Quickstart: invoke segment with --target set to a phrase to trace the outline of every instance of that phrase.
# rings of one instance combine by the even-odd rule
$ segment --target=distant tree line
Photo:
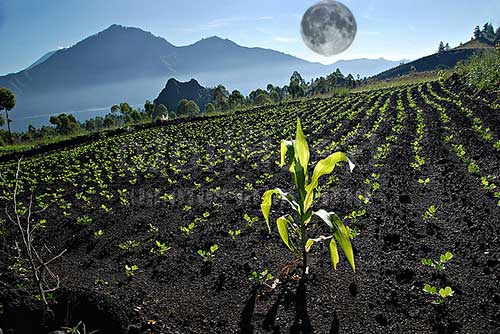
[[[495,44],[496,44],[500,43],[500,27],[499,27],[495,30],[494,26],[490,23],[485,23],[482,29],[478,26],[475,27],[473,34],[473,38],[476,39],[485,39]]]
[[[206,90],[210,95],[204,99],[205,109],[201,110],[195,101],[184,99],[180,100],[175,110],[170,110],[163,104],[156,106],[151,101],[147,100],[142,108],[137,109],[125,102],[111,106],[109,113],[103,116],[98,116],[82,122],[78,121],[74,115],[64,113],[49,117],[49,124],[37,128],[29,124],[27,131],[23,132],[10,133],[10,119],[7,113],[15,107],[15,95],[9,90],[5,88],[0,88],[0,112],[5,110],[5,119],[0,113],[0,126],[8,124],[8,132],[0,129],[0,145],[44,140],[60,136],[70,136],[145,123],[160,122],[179,117],[186,117],[223,112],[231,110],[282,103],[293,99],[304,98],[333,93],[337,88],[345,89],[354,88],[366,81],[359,78],[355,79],[351,74],[344,76],[339,69],[325,77],[319,77],[307,83],[297,71],[292,74],[288,84],[281,87],[268,84],[265,89],[259,88],[250,92],[246,97],[238,89],[230,92],[222,85]]]

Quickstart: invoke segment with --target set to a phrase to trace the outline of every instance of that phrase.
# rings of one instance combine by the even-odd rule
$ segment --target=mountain
[[[212,90],[201,86],[195,79],[191,79],[189,82],[180,82],[173,78],[170,78],[165,87],[154,101],[155,106],[162,104],[166,106],[168,110],[175,111],[181,99],[186,99],[195,101],[200,108],[200,110],[204,110],[206,106],[211,100]]]
[[[345,61],[338,64],[326,65],[309,62],[287,54],[269,49],[244,47],[229,40],[216,37],[207,38],[186,46],[175,46],[164,39],[137,28],[114,25],[79,42],[73,46],[43,57],[32,66],[17,73],[0,76],[0,86],[12,89],[17,96],[17,106],[12,114],[14,130],[24,130],[28,124],[38,125],[46,124],[50,115],[64,112],[75,114],[80,121],[106,112],[111,105],[125,101],[134,104],[143,103],[163,88],[166,79],[172,77],[183,82],[195,77],[204,87],[212,87],[223,83],[229,90],[238,89],[245,94],[256,88],[264,87],[269,83],[280,85],[287,84],[293,71],[299,71],[306,80],[331,73],[338,67],[345,73],[350,72],[364,76],[374,75],[381,70],[380,66],[389,68],[400,62],[391,64],[384,60],[375,60]]]
[[[48,59],[59,50],[54,50],[47,53],[40,58],[24,70],[29,70],[34,67],[44,62]]]

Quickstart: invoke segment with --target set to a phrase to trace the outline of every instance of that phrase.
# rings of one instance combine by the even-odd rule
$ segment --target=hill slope
[[[484,49],[477,49],[468,48],[464,49],[455,49],[448,51],[427,56],[411,62],[403,64],[394,68],[382,72],[372,77],[371,79],[380,80],[391,79],[411,73],[413,68],[418,72],[432,71],[438,69],[442,66],[448,68],[452,68],[460,61],[470,59],[475,53],[482,52]]]

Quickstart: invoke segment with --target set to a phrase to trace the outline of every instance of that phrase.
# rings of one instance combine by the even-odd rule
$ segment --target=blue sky
[[[342,0],[352,10],[358,22],[358,35],[350,49],[338,56],[327,58],[316,55],[303,44],[300,34],[300,21],[303,13],[316,0],[257,0],[247,1],[225,0],[64,0],[0,0],[0,75],[23,69],[47,52],[58,48],[71,46],[86,37],[104,29],[114,23],[142,28],[166,39],[176,45],[191,44],[202,38],[215,35],[232,40],[244,46],[256,46],[275,49],[312,61],[318,61],[327,64],[340,59],[364,58],[413,59],[432,53],[442,39],[453,46],[470,38],[474,26],[490,20],[496,27],[500,25],[500,0],[383,0]]]

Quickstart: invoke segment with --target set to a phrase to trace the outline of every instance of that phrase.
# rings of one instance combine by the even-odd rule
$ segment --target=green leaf
[[[319,236],[318,238],[312,239],[308,239],[305,246],[306,252],[310,252],[309,251],[314,244],[315,243],[326,240],[332,239],[332,236],[327,237],[323,236]]]
[[[447,253],[441,255],[440,258],[440,262],[442,263],[446,263],[452,259],[453,258],[453,254],[452,253],[448,251],[449,252],[445,252]]]
[[[451,288],[452,287],[447,286],[446,288],[442,288],[439,290],[439,294],[442,298],[446,298],[452,296],[453,296],[454,292]]]
[[[422,259],[421,262],[423,265],[432,266],[433,266],[433,261],[430,259]]]
[[[265,192],[262,198],[261,210],[266,222],[268,229],[269,233],[271,233],[271,230],[269,220],[269,216],[272,203],[272,196],[279,193],[280,192],[276,189],[272,189]]]
[[[350,237],[349,232],[338,216],[334,212],[329,213],[323,209],[318,211],[314,213],[325,221],[332,231],[335,239],[340,246],[350,265],[353,271],[355,272],[355,264],[353,251]]]
[[[336,271],[336,267],[339,261],[339,256],[337,246],[334,238],[332,238],[329,244],[330,258],[334,268]]]
[[[295,143],[294,148],[295,152],[295,156],[304,170],[304,175],[307,175],[307,169],[310,157],[309,148],[302,129],[301,123],[299,119],[297,119],[297,126]]]
[[[292,252],[297,253],[298,253],[297,250],[291,241],[289,236],[289,232],[288,225],[292,223],[293,223],[293,218],[289,215],[285,216],[283,216],[277,219],[277,225],[279,234],[282,240],[285,244]]]
[[[218,245],[214,244],[216,245],[212,245],[210,248],[210,252],[213,253],[218,250],[219,246],[218,248]]]
[[[430,284],[425,284],[423,290],[424,291],[430,294],[434,295],[438,292],[437,291],[436,287],[429,285]]]
[[[314,240],[310,239],[308,239],[306,243],[305,248],[306,252],[309,252],[310,248],[313,246],[314,242]]]
[[[285,164],[285,159],[288,152],[288,157],[290,160],[290,164],[292,164],[294,159],[294,148],[293,141],[285,141],[284,139],[281,143],[281,147],[280,152],[281,156],[280,167],[283,167]]]
[[[306,192],[307,194],[305,202],[304,209],[305,210],[309,209],[312,204],[314,190],[318,187],[318,183],[320,176],[327,175],[332,173],[337,163],[342,162],[348,162],[352,172],[354,165],[348,158],[345,153],[337,152],[332,154],[326,158],[319,161],[316,165],[314,169],[310,184],[306,188]]]

